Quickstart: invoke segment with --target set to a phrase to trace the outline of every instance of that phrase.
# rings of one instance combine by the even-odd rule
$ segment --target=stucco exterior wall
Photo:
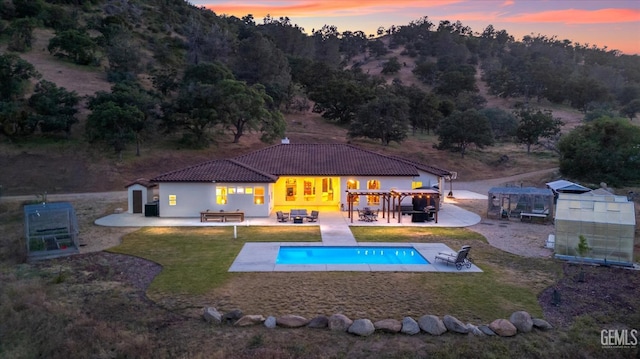
[[[239,210],[244,212],[246,217],[268,217],[272,207],[271,193],[273,193],[272,184],[264,183],[259,184],[251,183],[161,183],[159,186],[159,195],[160,217],[200,217],[200,212],[208,210],[213,211],[218,211],[222,210],[232,212]],[[265,188],[264,204],[254,204],[254,198],[253,194],[227,194],[227,200],[225,204],[216,204],[216,187],[255,187],[260,186]],[[170,205],[170,196],[175,196],[175,205]]]
[[[417,177],[395,176],[345,176],[341,177],[299,176],[283,176],[275,183],[182,183],[164,182],[159,184],[159,211],[161,217],[199,217],[201,212],[207,210],[216,212],[221,210],[233,212],[237,210],[243,211],[247,217],[268,217],[275,206],[283,206],[305,208],[310,210],[321,206],[338,210],[342,207],[347,208],[346,191],[348,187],[348,182],[352,181],[359,184],[358,189],[367,190],[367,183],[371,180],[376,180],[380,182],[380,191],[388,191],[395,188],[404,190],[413,189],[414,182],[421,182],[422,186],[432,187],[439,184],[441,198],[444,185],[443,180],[437,176],[424,172]],[[254,194],[239,193],[233,194],[227,193],[225,204],[216,204],[216,187],[227,189],[231,187],[261,187],[265,189],[264,204],[255,204]],[[287,200],[287,179],[296,179],[296,198]],[[310,179],[315,189],[315,195],[309,196],[304,196],[304,181]],[[378,205],[368,203],[366,197],[362,196],[358,205],[382,209],[382,202]],[[331,189],[332,198],[328,197],[329,189],[323,187],[322,180],[330,178],[332,182]],[[170,205],[170,196],[175,196],[175,205]],[[405,198],[402,204],[411,204],[411,198]]]

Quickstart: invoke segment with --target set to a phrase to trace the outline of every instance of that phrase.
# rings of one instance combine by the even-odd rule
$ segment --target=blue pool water
[[[414,247],[374,247],[352,246],[281,246],[276,260],[276,264],[376,264],[417,265],[424,265],[429,263]]]

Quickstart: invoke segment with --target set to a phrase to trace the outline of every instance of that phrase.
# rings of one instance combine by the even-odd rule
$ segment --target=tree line
[[[382,145],[404,141],[411,133],[434,132],[438,137],[437,149],[458,151],[463,157],[469,148],[489,146],[498,141],[513,141],[524,144],[529,151],[543,140],[565,160],[567,147],[557,146],[561,122],[539,106],[544,101],[568,105],[583,111],[587,126],[603,118],[613,121],[623,116],[632,121],[640,110],[640,62],[639,57],[534,34],[518,42],[504,30],[496,30],[491,25],[478,34],[459,22],[442,21],[434,25],[426,16],[402,26],[378,29],[378,38],[360,31],[340,31],[329,24],[308,33],[285,16],[277,19],[267,16],[259,23],[250,13],[241,18],[218,16],[211,11],[182,2],[158,0],[119,2],[68,0],[6,0],[0,10],[0,35],[10,52],[0,55],[0,75],[3,85],[0,101],[0,118],[3,136],[18,141],[37,135],[68,134],[77,121],[77,107],[83,101],[91,112],[86,120],[86,140],[107,144],[119,155],[132,143],[138,151],[144,137],[176,135],[185,146],[202,147],[218,141],[221,134],[230,134],[237,143],[248,132],[259,132],[266,143],[285,134],[284,112],[313,110],[329,121],[348,127],[348,136],[378,139]],[[111,92],[99,92],[86,99],[44,80],[31,89],[27,85],[40,77],[32,66],[15,54],[30,50],[35,28],[52,28],[56,33],[47,46],[49,54],[82,67],[104,67],[112,87]],[[480,95],[476,81],[478,71],[493,95],[520,99],[520,105],[513,111],[486,107],[486,100]],[[397,48],[416,62],[411,72],[420,83],[407,85],[394,76],[406,65],[387,53]],[[361,69],[369,61],[382,61],[382,75],[370,75]]]

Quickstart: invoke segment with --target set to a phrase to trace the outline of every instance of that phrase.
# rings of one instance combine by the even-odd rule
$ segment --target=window
[[[323,178],[322,181],[322,201],[325,202],[330,202],[334,200],[334,198],[333,183],[332,178]]]
[[[253,191],[253,187],[246,187],[245,189],[245,193],[249,195],[253,194],[254,193]]]
[[[379,205],[380,203],[380,197],[377,195],[368,195],[367,198],[367,204],[370,205]],[[367,189],[370,190],[379,190],[380,188],[380,182],[377,180],[369,180],[367,183]]]
[[[422,182],[420,181],[414,181],[416,182],[412,182],[412,189],[416,189],[417,188],[422,187]]]
[[[245,188],[243,187],[238,187],[237,190],[237,194],[244,194],[245,192]]]
[[[255,187],[254,196],[254,204],[259,205],[261,205],[265,203],[264,199],[264,195],[265,191],[264,187]]]
[[[169,195],[169,205],[171,206],[175,206],[177,203],[177,196],[175,195]]]
[[[236,194],[236,187],[228,187],[228,194]]]
[[[359,181],[351,179],[350,178],[347,182],[347,189],[350,190],[355,190],[359,189]],[[355,196],[351,197],[353,202],[355,205],[359,204],[359,196]]]
[[[286,180],[286,185],[285,183],[286,189],[286,201],[294,201],[296,200],[297,190],[297,180],[294,178],[290,178]]]
[[[227,191],[225,187],[216,187],[216,204],[220,204],[223,205],[227,203]]]
[[[315,183],[314,179],[305,179],[303,183],[304,193],[304,200],[307,201],[315,201]]]

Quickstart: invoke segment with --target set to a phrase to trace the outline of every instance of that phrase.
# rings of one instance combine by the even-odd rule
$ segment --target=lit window
[[[253,188],[251,187],[246,187],[245,189],[245,193],[251,195],[249,194],[253,194]]]
[[[236,187],[228,187],[228,194],[236,194]]]
[[[379,190],[380,188],[380,182],[377,180],[369,180],[367,183],[367,189],[370,190]],[[370,205],[379,205],[380,203],[380,197],[377,195],[368,195],[367,198],[367,203]]]
[[[227,203],[227,192],[225,187],[217,187],[216,190],[216,202],[217,204],[221,204],[223,205]]]
[[[417,188],[422,187],[422,182],[412,182],[412,189],[416,189]]]
[[[294,201],[296,200],[297,190],[297,182],[295,178],[290,178],[286,180],[286,201]]]
[[[355,190],[359,189],[360,185],[359,181],[351,179],[350,178],[347,182],[347,189],[351,190]],[[354,197],[350,197],[350,198],[354,204],[355,205],[359,204],[359,196],[352,196]]]
[[[264,203],[264,195],[265,191],[264,187],[256,187],[254,193],[254,204],[259,205],[265,204]]]
[[[333,182],[332,178],[323,178],[322,181],[322,201],[324,202],[333,201],[333,194],[334,196],[333,187]]]
[[[177,196],[175,195],[169,195],[169,205],[171,206],[175,206],[177,203]]]
[[[315,201],[315,188],[314,179],[306,179],[303,181],[304,193],[304,200],[307,201]]]
[[[244,194],[245,188],[243,187],[238,187],[237,190],[237,194]]]

